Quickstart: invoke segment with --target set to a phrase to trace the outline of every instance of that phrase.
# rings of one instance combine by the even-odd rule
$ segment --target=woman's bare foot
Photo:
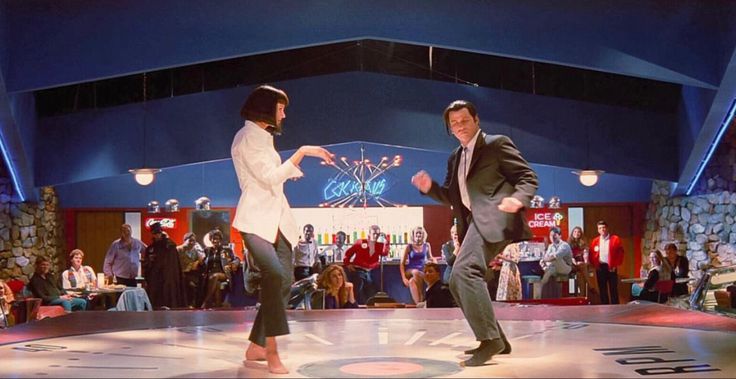
[[[245,359],[249,361],[262,361],[266,360],[266,348],[260,346],[256,344],[251,342],[245,353]]]
[[[275,337],[266,337],[266,343],[265,354],[268,365],[269,372],[275,374],[288,374],[289,370],[283,365],[279,356]]]
[[[266,360],[268,364],[268,368],[270,373],[277,374],[288,374],[289,370],[284,366],[279,357],[278,353],[266,353]]]

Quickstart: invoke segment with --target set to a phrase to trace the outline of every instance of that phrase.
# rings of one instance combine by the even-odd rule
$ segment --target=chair
[[[714,292],[714,296],[716,300],[717,305],[717,309],[719,308],[722,310],[731,308],[731,302],[730,295],[727,291],[721,290],[717,290],[715,291]]]
[[[313,275],[295,282],[291,285],[290,296],[287,309],[298,309],[302,304],[305,310],[311,310],[311,295],[316,291],[318,274],[311,274]]]
[[[658,303],[663,303],[662,298],[663,296],[665,300],[669,297],[672,292],[675,282],[674,280],[660,280],[655,283],[654,289],[658,292]]]
[[[16,297],[20,297],[21,294],[22,296],[22,291],[24,290],[25,284],[23,281],[17,279],[13,279],[6,282],[6,283]]]

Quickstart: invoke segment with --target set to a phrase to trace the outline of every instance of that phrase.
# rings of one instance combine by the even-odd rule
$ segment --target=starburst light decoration
[[[323,191],[324,202],[318,205],[322,207],[347,207],[352,208],[356,206],[365,208],[374,203],[381,207],[391,206],[396,207],[403,207],[407,205],[398,204],[386,199],[382,195],[387,189],[387,179],[385,175],[388,171],[401,165],[402,159],[401,155],[396,155],[391,159],[385,156],[377,163],[365,158],[364,146],[360,145],[361,159],[351,162],[344,156],[330,164],[323,161],[322,165],[333,167],[337,172],[328,182]]]

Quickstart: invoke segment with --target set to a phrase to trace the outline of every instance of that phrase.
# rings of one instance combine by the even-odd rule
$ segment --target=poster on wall
[[[143,223],[141,231],[141,236],[143,243],[150,244],[152,240],[151,229],[151,225],[157,222],[161,224],[163,230],[169,238],[177,244],[180,244],[184,234],[187,230],[186,222],[184,212],[164,213],[149,213],[145,212],[142,217]]]
[[[550,229],[555,226],[560,228],[562,233],[562,239],[567,241],[568,235],[568,222],[567,207],[553,209],[547,208],[534,208],[526,210],[527,222],[534,236],[534,241],[539,241],[548,242]]]

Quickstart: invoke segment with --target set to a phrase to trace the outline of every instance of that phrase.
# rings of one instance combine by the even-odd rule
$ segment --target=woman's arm
[[[402,254],[402,258],[400,261],[399,270],[400,268],[400,273],[403,284],[407,287],[408,287],[409,283],[408,279],[406,279],[405,270],[405,263],[407,259],[407,257],[411,248],[411,244],[407,244],[409,245],[406,245],[404,253]]]

